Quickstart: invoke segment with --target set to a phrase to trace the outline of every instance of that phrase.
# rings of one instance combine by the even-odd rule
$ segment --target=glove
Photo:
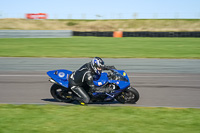
[[[107,70],[116,69],[115,66],[105,66],[104,65],[103,70]]]
[[[112,69],[116,69],[115,66],[109,66],[111,70]]]

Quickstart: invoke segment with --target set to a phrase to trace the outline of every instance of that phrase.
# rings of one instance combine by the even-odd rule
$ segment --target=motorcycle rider
[[[113,66],[106,66],[104,65],[104,61],[99,57],[94,57],[91,62],[85,64],[76,71],[72,73],[69,77],[69,86],[73,92],[77,94],[79,96],[74,98],[76,99],[74,100],[78,100],[82,105],[85,105],[85,103],[89,103],[90,99],[90,98],[88,94],[85,90],[89,85],[89,92],[93,93],[94,92],[104,93],[108,93],[112,91],[112,89],[108,87],[98,87],[94,85],[93,80],[94,79],[96,80],[101,76],[102,70],[106,70],[115,69],[115,67]]]

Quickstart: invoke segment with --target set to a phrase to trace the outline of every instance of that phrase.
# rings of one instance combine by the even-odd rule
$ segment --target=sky
[[[154,19],[158,19],[169,18],[173,19],[175,18],[182,19],[180,18],[193,19],[200,19],[200,0],[0,0],[0,18],[25,18],[25,13],[47,13],[49,19],[150,19],[148,18]]]

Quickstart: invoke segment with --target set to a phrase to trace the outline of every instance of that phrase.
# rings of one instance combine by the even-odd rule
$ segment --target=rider
[[[69,86],[73,92],[77,94],[79,96],[74,98],[82,103],[81,104],[89,103],[90,99],[89,95],[88,94],[85,90],[87,87],[88,85],[89,87],[89,92],[110,93],[112,89],[108,87],[98,87],[94,85],[93,80],[94,79],[96,80],[101,76],[102,70],[106,70],[115,69],[115,67],[113,66],[106,66],[104,65],[104,61],[100,58],[98,57],[94,57],[91,62],[85,64],[80,68],[76,71],[72,73],[69,77]]]

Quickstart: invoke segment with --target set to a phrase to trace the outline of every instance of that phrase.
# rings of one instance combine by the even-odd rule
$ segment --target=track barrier
[[[122,37],[123,37],[123,32],[121,31],[114,31],[113,33],[113,37],[119,37],[117,38]]]
[[[87,36],[106,37],[200,37],[200,32],[125,32],[119,31],[111,32],[113,31],[101,32],[96,31],[88,32],[84,32],[65,30],[0,30],[0,38],[62,38],[74,36]]]
[[[122,32],[120,33],[119,31],[117,32],[108,31],[104,32],[93,31],[91,32],[87,32],[73,31],[73,36],[88,36],[105,37],[200,37],[200,32]]]

